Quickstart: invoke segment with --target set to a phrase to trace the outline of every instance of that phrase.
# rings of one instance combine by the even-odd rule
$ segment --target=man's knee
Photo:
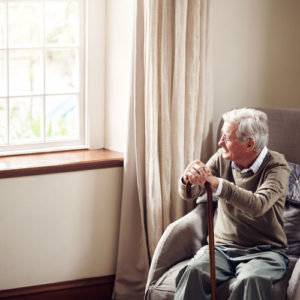
[[[196,262],[191,262],[188,266],[186,272],[188,271],[190,274],[190,276],[196,277],[202,280],[203,279],[209,279],[209,262],[205,261],[197,261],[199,262],[194,261]]]

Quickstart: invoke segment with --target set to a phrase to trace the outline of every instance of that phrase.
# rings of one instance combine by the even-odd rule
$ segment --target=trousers
[[[280,280],[286,271],[289,261],[288,257],[282,252],[274,250],[268,245],[263,245],[245,249],[241,249],[223,246],[215,246],[216,281],[217,286],[235,276],[235,280],[230,286],[230,295],[228,299],[233,300],[265,300],[270,299],[272,285],[277,281]],[[176,279],[176,290],[174,300],[206,300],[211,299],[210,288],[209,253],[208,245],[200,249],[188,265],[181,269]]]

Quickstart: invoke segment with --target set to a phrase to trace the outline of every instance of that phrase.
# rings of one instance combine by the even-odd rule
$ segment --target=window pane
[[[43,53],[42,50],[11,50],[9,56],[9,90],[11,95],[17,95],[37,93],[38,94],[43,93],[43,62],[42,57]]]
[[[79,78],[78,55],[78,50],[72,49],[57,49],[55,50],[47,50],[46,59],[46,93],[58,93],[77,92],[79,89]]]
[[[42,97],[22,97],[18,98],[10,98],[10,111],[9,115],[10,121],[10,142],[16,143],[33,142],[38,142],[41,138],[41,133],[43,105],[43,101]]]
[[[21,150],[30,148],[29,144],[35,147],[54,147],[66,145],[70,146],[80,144],[84,141],[83,131],[80,127],[84,122],[84,112],[80,110],[84,105],[83,93],[79,93],[84,87],[84,77],[81,81],[80,71],[84,72],[84,25],[85,20],[80,18],[84,16],[85,0],[0,0],[0,148],[10,151],[14,149]]]
[[[2,2],[0,2],[0,48],[6,47],[6,7],[4,3]]]
[[[9,47],[16,47],[34,45],[41,45],[42,41],[43,23],[43,8],[42,1],[14,1],[10,0],[8,4],[9,6]]]
[[[78,104],[78,97],[73,95],[64,95],[60,96],[50,96],[46,97],[46,137],[50,138],[50,139],[63,137],[64,138],[73,138],[78,137],[79,133]]]
[[[0,51],[0,96],[7,96],[7,60],[6,51]]]
[[[7,110],[6,99],[0,99],[0,144],[6,143],[7,141]]]
[[[78,5],[77,1],[47,1],[45,10],[46,14],[45,18],[46,30],[46,43],[49,44],[78,44],[79,39],[78,16]]]

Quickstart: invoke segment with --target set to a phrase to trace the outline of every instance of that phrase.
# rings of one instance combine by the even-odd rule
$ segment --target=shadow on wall
[[[262,89],[262,93],[264,100],[264,106],[269,107],[300,108],[300,61],[299,57],[300,49],[300,2],[296,0],[288,1],[282,1],[278,0],[272,1],[268,0],[265,9],[265,16],[264,39],[263,59],[262,78],[263,82]]]
[[[216,138],[217,126],[222,114],[229,109],[243,107],[265,107],[300,108],[300,88],[299,84],[300,76],[300,61],[299,57],[300,49],[300,2],[296,0],[283,1],[277,0],[246,0],[242,1],[236,0],[225,1],[219,0],[213,0],[211,8],[211,31],[212,35],[211,46],[213,65],[214,120],[214,139]]]

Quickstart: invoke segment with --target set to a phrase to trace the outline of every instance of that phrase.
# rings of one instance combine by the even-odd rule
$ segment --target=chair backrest
[[[256,108],[264,112],[268,115],[269,133],[269,139],[268,148],[275,151],[279,152],[285,155],[286,161],[300,164],[300,109],[293,109],[271,108]],[[219,125],[217,136],[218,140],[219,140],[221,134],[220,134],[223,122],[222,120]]]

